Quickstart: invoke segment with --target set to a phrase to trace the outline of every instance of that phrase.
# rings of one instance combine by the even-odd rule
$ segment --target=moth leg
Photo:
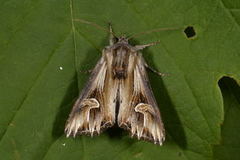
[[[144,64],[146,68],[150,70],[152,72],[160,76],[165,76],[169,74],[162,73],[158,71],[157,71],[149,66],[146,62],[145,64]]]
[[[93,70],[94,69],[90,69],[86,70],[80,70],[79,72],[81,73],[88,74],[92,72]]]
[[[113,31],[111,23],[109,23],[109,29],[110,35],[109,40],[109,44],[112,45],[116,43],[116,38]]]
[[[154,42],[147,44],[141,45],[137,45],[135,46],[135,50],[138,51],[143,49],[147,47],[154,46],[152,45],[156,45],[160,42],[156,41],[158,42]]]

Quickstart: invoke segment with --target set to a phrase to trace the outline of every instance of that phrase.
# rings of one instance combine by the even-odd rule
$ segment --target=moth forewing
[[[65,128],[65,130],[67,137],[71,135],[75,136],[77,134],[83,134],[92,135],[100,133],[101,129],[112,126],[115,122],[115,111],[111,109],[109,105],[106,102],[106,95],[104,91],[105,84],[104,82],[106,78],[107,74],[107,69],[106,62],[103,57],[99,61],[92,72],[88,82],[75,103],[67,121]]]
[[[67,136],[79,134],[87,134],[91,135],[98,134],[105,128],[110,127],[117,121],[118,126],[128,130],[132,136],[135,136],[139,139],[149,140],[153,142],[161,145],[165,138],[164,126],[161,120],[160,113],[155,99],[151,89],[145,68],[146,64],[139,51],[149,46],[157,44],[155,43],[144,45],[131,46],[128,42],[128,39],[124,37],[120,37],[116,43],[113,39],[115,37],[111,34],[110,45],[104,48],[102,58],[100,59],[92,72],[88,82],[74,105],[66,125],[65,130]],[[111,27],[109,32],[112,33]]]
[[[145,61],[139,53],[136,56],[137,62],[134,68],[133,75],[133,79],[131,83],[134,84],[132,88],[130,99],[129,101],[123,97],[126,102],[122,102],[126,106],[121,106],[119,110],[118,121],[119,126],[128,130],[131,132],[132,136],[136,136],[139,139],[149,140],[161,145],[165,138],[165,133],[162,121],[161,120],[160,113],[155,99],[151,89],[145,68]]]

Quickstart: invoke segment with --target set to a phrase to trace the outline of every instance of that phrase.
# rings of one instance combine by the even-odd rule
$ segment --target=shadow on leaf
[[[181,148],[186,148],[186,139],[184,131],[178,115],[174,106],[168,94],[167,90],[161,77],[158,75],[154,73],[150,72],[148,72],[149,77],[151,86],[153,90],[155,97],[159,106],[159,108],[165,128],[166,132],[166,138],[165,143],[170,139],[174,140]],[[143,56],[147,58],[144,59],[149,63],[147,64],[153,68],[153,69],[157,68],[154,65],[151,54],[148,49],[147,49],[143,51]],[[173,75],[165,75],[168,76],[175,76]]]

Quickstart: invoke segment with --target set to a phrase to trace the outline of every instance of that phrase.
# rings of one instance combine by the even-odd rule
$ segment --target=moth
[[[146,70],[148,67],[140,52],[144,48],[157,44],[153,43],[142,45],[137,45],[133,46],[129,44],[128,39],[124,36],[117,38],[114,34],[110,24],[110,44],[102,50],[102,56],[92,71],[89,79],[85,87],[76,101],[73,107],[66,124],[65,129],[66,137],[75,136],[78,134],[91,135],[91,136],[100,134],[105,129],[111,127],[116,123],[121,128],[128,130],[132,136],[141,139],[150,141],[156,144],[162,144],[165,139],[165,132],[163,122],[162,122],[159,109],[150,86]]]

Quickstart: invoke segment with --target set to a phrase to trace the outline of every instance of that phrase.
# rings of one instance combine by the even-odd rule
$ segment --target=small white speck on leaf
[[[63,67],[60,66],[59,69],[62,70],[63,70]]]

